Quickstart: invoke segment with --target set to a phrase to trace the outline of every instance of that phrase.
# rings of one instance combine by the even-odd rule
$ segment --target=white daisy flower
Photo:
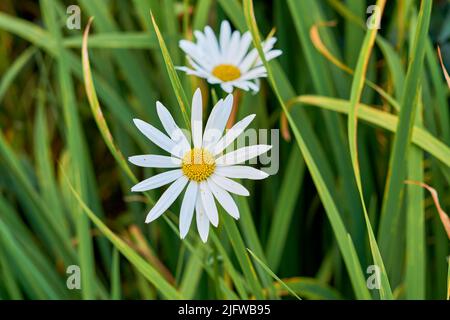
[[[206,26],[204,32],[198,31],[193,31],[198,43],[185,40],[181,40],[179,44],[180,48],[186,53],[188,61],[193,68],[183,67],[178,67],[178,69],[184,71],[188,74],[197,76],[206,79],[211,84],[220,84],[222,89],[230,94],[233,90],[233,86],[246,91],[252,90],[255,92],[259,92],[259,78],[267,76],[266,70],[255,47],[248,53],[252,38],[250,32],[248,31],[241,35],[239,31],[232,32],[229,22],[223,20],[218,41],[211,27]],[[281,55],[282,50],[272,50],[277,38],[272,37],[265,41],[262,45],[265,56],[268,61]]]
[[[172,170],[161,173],[144,180],[131,188],[132,192],[141,192],[157,188],[172,183],[155,204],[146,217],[147,224],[161,216],[172,204],[187,186],[182,202],[179,221],[180,237],[185,238],[190,227],[194,211],[196,212],[197,229],[203,242],[207,241],[210,223],[217,228],[219,222],[219,218],[215,200],[235,219],[239,219],[239,210],[230,193],[245,196],[249,195],[248,189],[231,179],[264,179],[269,175],[264,172],[241,164],[266,152],[271,149],[271,145],[255,145],[241,148],[223,155],[223,150],[228,146],[241,134],[256,115],[250,115],[240,121],[224,134],[224,130],[232,109],[233,98],[231,94],[215,105],[203,131],[202,116],[202,101],[201,92],[198,88],[194,94],[192,102],[191,124],[192,134],[192,146],[182,131],[177,125],[168,110],[160,102],[156,103],[158,115],[167,135],[142,120],[134,119],[134,123],[141,132],[156,145],[171,154],[170,156],[154,155],[139,155],[130,157],[129,161],[137,166],[159,168],[171,168]]]

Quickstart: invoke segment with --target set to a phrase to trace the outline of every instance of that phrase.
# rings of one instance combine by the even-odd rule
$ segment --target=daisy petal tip
[[[233,103],[234,97],[232,93],[229,93],[226,97],[224,102],[230,105],[234,104]]]
[[[145,223],[149,224],[150,223],[154,221],[155,219],[154,217],[149,214],[148,214],[145,220]]]
[[[195,90],[194,95],[194,96],[199,95],[201,96],[201,90],[199,87]]]
[[[263,171],[260,172],[262,172],[261,175],[261,179],[265,179],[270,176],[269,175],[269,174]]]
[[[133,118],[133,122],[135,125],[135,126],[139,128],[139,127],[145,123],[143,120],[137,118]]]
[[[222,90],[223,90],[229,94],[232,94],[233,88],[233,86],[229,85],[221,84],[221,86]]]

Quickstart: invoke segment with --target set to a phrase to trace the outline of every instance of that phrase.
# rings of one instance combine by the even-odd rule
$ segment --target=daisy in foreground
[[[211,27],[206,26],[204,32],[198,31],[193,31],[198,43],[185,40],[181,40],[179,44],[180,48],[186,53],[188,61],[193,68],[183,67],[178,67],[178,69],[184,71],[188,74],[197,76],[206,79],[211,84],[220,84],[222,89],[230,94],[233,90],[233,86],[246,91],[252,90],[255,92],[259,92],[259,78],[268,76],[255,47],[248,53],[252,38],[249,31],[245,32],[242,37],[239,31],[231,32],[231,27],[227,20],[221,23],[219,41],[216,37]],[[277,38],[272,37],[262,43],[263,50],[267,61],[277,57],[283,52],[280,50],[272,50]]]
[[[230,193],[245,196],[249,195],[248,189],[230,178],[249,179],[264,179],[269,175],[252,167],[240,165],[246,161],[266,152],[271,149],[271,145],[255,145],[241,148],[223,155],[223,150],[228,146],[241,134],[256,115],[250,115],[238,122],[223,135],[224,129],[232,109],[233,97],[230,93],[224,100],[219,100],[212,110],[204,130],[202,120],[202,99],[200,89],[196,89],[192,102],[191,126],[192,132],[192,147],[183,131],[176,124],[168,110],[160,102],[156,103],[158,115],[167,135],[142,120],[134,119],[135,125],[145,136],[162,149],[168,152],[171,156],[153,155],[139,155],[130,157],[129,161],[137,166],[159,168],[171,168],[172,170],[153,176],[133,186],[131,190],[135,192],[141,192],[157,188],[172,183],[155,204],[146,217],[147,224],[161,216],[172,204],[187,186],[182,202],[179,221],[180,237],[185,238],[190,227],[194,211],[196,212],[197,229],[203,242],[207,241],[210,223],[217,228],[219,221],[219,217],[215,199],[219,202],[226,212],[234,218],[239,220],[239,210]]]

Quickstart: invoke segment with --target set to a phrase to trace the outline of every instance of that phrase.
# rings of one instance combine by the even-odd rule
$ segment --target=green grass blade
[[[90,36],[89,45],[92,48],[124,49],[158,49],[158,42],[153,34],[145,32],[110,32],[108,33],[101,33]],[[82,45],[83,36],[72,36],[64,39],[63,43],[66,48],[80,48]]]
[[[266,252],[268,264],[272,270],[276,271],[280,264],[287,237],[289,230],[291,220],[294,213],[295,206],[298,200],[296,196],[298,194],[301,187],[305,171],[305,164],[301,156],[298,148],[294,148],[291,152],[290,158],[283,179],[283,183],[278,198],[266,246]]]
[[[253,37],[253,42],[259,53],[259,55],[266,68],[271,85],[294,133],[298,146],[300,149],[317,188],[323,204],[325,208],[339,245],[348,269],[351,281],[357,297],[361,299],[371,299],[370,295],[367,289],[363,273],[356,254],[352,241],[348,241],[346,230],[336,206],[318,168],[307,147],[281,97],[277,85],[274,80],[272,71],[264,55],[261,45],[261,41],[254,15],[253,8],[253,4],[251,0],[244,0],[244,11],[247,23]]]
[[[249,249],[247,249],[248,251],[252,256],[258,263],[258,264],[262,266],[264,270],[282,286],[287,290],[295,297],[299,300],[301,300],[301,299],[296,293],[293,289],[292,289],[275,274],[269,267]]]
[[[187,128],[190,128],[190,121],[187,112],[190,108],[189,109],[190,104],[185,94],[181,83],[176,71],[164,40],[157,24],[152,14],[151,16],[153,25],[160,47],[163,56],[167,71],[169,75],[170,79],[172,85],[185,122]]]
[[[16,77],[25,66],[29,63],[31,59],[37,51],[35,47],[30,47],[21,54],[8,69],[2,76],[0,82],[0,103],[5,95],[7,90]]]
[[[121,296],[121,285],[120,264],[120,257],[119,252],[116,247],[115,249],[114,247],[112,260],[111,275],[111,300],[120,300]]]

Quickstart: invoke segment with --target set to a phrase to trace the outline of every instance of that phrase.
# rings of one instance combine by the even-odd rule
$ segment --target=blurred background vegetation
[[[349,100],[353,77],[317,50],[318,41],[312,37],[311,29],[318,26],[320,39],[330,54],[353,70],[356,66],[365,35],[366,9],[373,1],[353,0],[310,0],[254,1],[256,21],[263,38],[275,27],[276,47],[284,52],[272,65],[276,82],[285,101],[300,96],[300,103],[292,106],[292,116],[312,153],[339,213],[340,220],[353,241],[360,267],[352,270],[343,262],[342,247],[336,242],[337,232],[331,225],[313,180],[293,137],[284,124],[280,141],[280,171],[264,181],[245,183],[251,192],[249,199],[237,199],[243,218],[227,229],[222,223],[205,246],[192,228],[186,241],[180,241],[176,221],[180,203],[175,203],[167,217],[148,225],[143,222],[153,200],[163,191],[153,189],[147,197],[129,192],[133,183],[116,163],[100,134],[86,97],[81,62],[82,33],[90,16],[95,16],[89,40],[90,61],[98,97],[115,143],[125,156],[161,152],[135,130],[131,119],[137,117],[161,127],[156,115],[155,102],[160,99],[182,125],[182,119],[150,17],[152,9],[175,66],[186,63],[177,41],[192,37],[192,31],[209,24],[217,31],[221,20],[228,19],[240,32],[248,29],[241,2],[236,0],[124,0],[24,1],[2,0],[0,7],[0,299],[146,299],[169,298],[203,299],[226,298],[290,298],[287,290],[266,271],[268,267],[295,293],[306,299],[343,299],[379,297],[378,290],[356,289],[353,270],[359,270],[367,278],[366,268],[373,263],[365,221],[352,169],[347,137],[348,104],[336,105]],[[444,64],[450,66],[450,3],[444,0],[434,0],[427,39],[419,44],[425,51],[419,89],[404,93],[403,85],[413,51],[420,0],[387,1],[377,39],[368,64],[367,79],[376,86],[365,87],[360,101],[383,112],[378,119],[369,113],[358,125],[358,147],[364,198],[373,230],[376,235],[394,297],[398,299],[445,299],[447,295],[449,242],[430,194],[416,185],[405,187],[398,212],[394,212],[395,232],[384,230],[381,214],[395,128],[387,114],[397,117],[403,95],[417,95],[418,112],[414,126],[423,130],[415,135],[403,166],[408,179],[424,182],[437,190],[443,210],[450,209],[449,168],[450,121],[448,103],[449,92],[437,54],[437,44],[441,48]],[[281,128],[281,109],[268,82],[263,78],[260,94],[239,92],[238,119],[256,112],[255,128]],[[67,290],[68,265],[80,265],[82,274],[81,290]],[[66,28],[67,7],[74,4],[81,8],[81,31]],[[207,83],[178,73],[189,100],[197,85],[208,93]],[[151,176],[156,170],[131,168],[138,178]],[[95,223],[86,214],[89,208],[101,220]],[[247,247],[261,260],[243,258],[248,254]],[[322,26],[332,20],[335,26]]]

